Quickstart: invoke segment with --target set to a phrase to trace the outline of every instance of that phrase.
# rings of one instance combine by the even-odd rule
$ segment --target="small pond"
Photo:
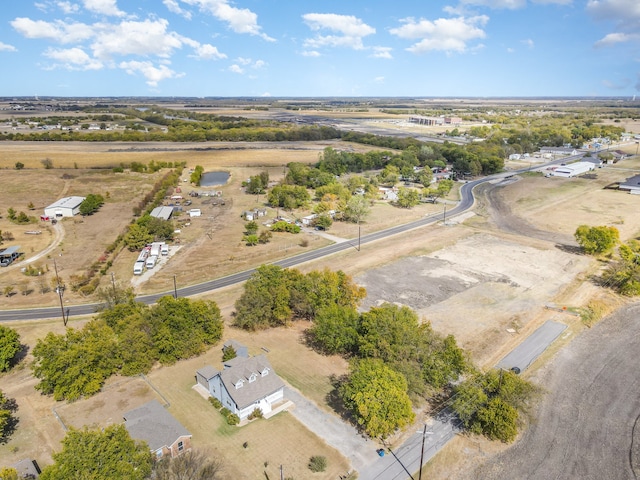
[[[230,173],[223,171],[214,171],[212,172],[207,172],[203,173],[201,178],[200,185],[204,187],[209,187],[214,186],[223,185],[227,183],[230,177]]]

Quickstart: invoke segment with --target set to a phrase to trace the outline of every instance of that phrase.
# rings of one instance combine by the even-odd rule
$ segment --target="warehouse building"
[[[80,205],[85,199],[85,197],[75,196],[71,196],[62,198],[45,208],[44,212],[46,216],[53,218],[66,217],[72,217],[80,213]]]

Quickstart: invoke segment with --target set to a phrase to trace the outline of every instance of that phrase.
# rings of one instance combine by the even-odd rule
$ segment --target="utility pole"
[[[58,273],[57,264],[54,258],[54,268],[56,276],[56,285],[57,283],[56,292],[58,293],[59,297],[62,316],[63,324],[66,328],[68,320],[68,312],[66,316],[65,314],[63,300],[64,286],[60,284],[60,279]]]
[[[444,205],[443,222],[444,226],[446,226],[446,204]]]
[[[423,463],[424,453],[424,448],[426,433],[426,429],[427,427],[425,423],[422,438],[421,454],[420,458],[419,469],[419,480],[423,479],[422,478]]]
[[[118,301],[116,288],[115,281],[114,273],[112,271],[111,273],[112,287],[113,291],[114,299],[113,301],[114,305],[119,303]]]
[[[284,480],[283,469],[283,465],[280,465],[280,476],[281,480]]]
[[[174,289],[174,299],[177,299],[178,297],[177,292],[176,275],[173,275]]]
[[[361,245],[361,233],[360,220],[358,216],[358,246],[357,250],[360,251]]]

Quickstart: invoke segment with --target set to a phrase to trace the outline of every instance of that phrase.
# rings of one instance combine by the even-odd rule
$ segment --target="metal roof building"
[[[75,196],[71,196],[62,198],[45,208],[44,211],[45,215],[55,218],[58,217],[72,217],[78,214],[80,205],[85,199],[85,197]]]

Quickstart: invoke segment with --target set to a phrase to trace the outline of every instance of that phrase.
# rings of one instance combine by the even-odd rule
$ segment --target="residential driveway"
[[[289,412],[311,431],[320,437],[328,444],[335,448],[350,460],[352,467],[359,472],[363,470],[372,463],[379,459],[376,450],[381,447],[376,443],[361,436],[354,427],[346,423],[336,416],[322,410],[313,402],[304,397],[299,391],[289,385],[285,386],[285,397],[293,402],[296,407]],[[361,475],[359,478],[364,479]]]

